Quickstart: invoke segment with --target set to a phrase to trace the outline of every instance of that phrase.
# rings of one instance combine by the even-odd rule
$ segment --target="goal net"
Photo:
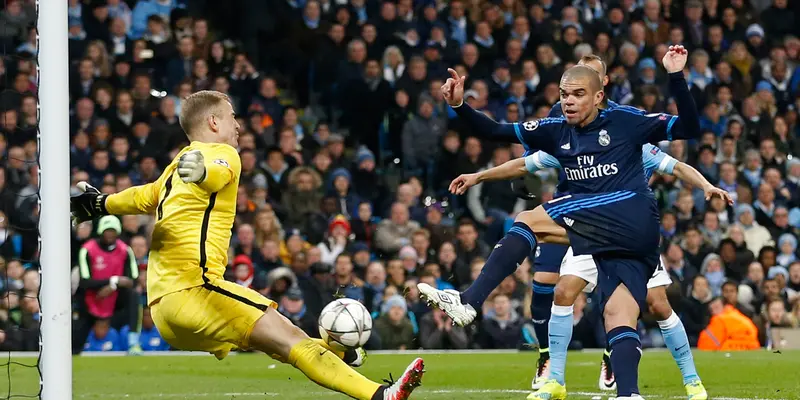
[[[0,292],[0,348],[4,353],[0,366],[0,399],[48,398],[71,399],[70,313],[70,233],[68,204],[69,188],[69,111],[67,59],[67,2],[56,0],[3,0],[2,5],[3,24],[0,28],[0,193]]]

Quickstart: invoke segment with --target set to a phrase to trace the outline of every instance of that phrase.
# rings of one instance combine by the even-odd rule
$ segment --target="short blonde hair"
[[[221,92],[204,90],[192,94],[183,99],[179,121],[180,125],[188,136],[192,136],[192,131],[197,129],[208,115],[218,112],[218,108],[225,103],[230,103],[229,97]]]
[[[599,56],[594,54],[588,54],[583,56],[582,56],[579,61],[580,63],[585,65],[586,64],[590,62],[599,62],[602,66],[603,71],[601,71],[604,76],[607,74],[607,65],[605,61]]]

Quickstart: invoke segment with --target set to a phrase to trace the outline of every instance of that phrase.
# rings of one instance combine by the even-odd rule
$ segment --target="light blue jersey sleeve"
[[[525,165],[528,172],[532,174],[539,170],[549,168],[553,168],[560,169],[561,165],[557,159],[551,155],[542,151],[538,151],[534,153],[525,157]]]
[[[674,167],[679,162],[669,155],[660,150],[657,146],[650,144],[644,144],[642,147],[642,151],[643,163],[645,174],[648,178],[656,171],[665,174],[672,175]]]

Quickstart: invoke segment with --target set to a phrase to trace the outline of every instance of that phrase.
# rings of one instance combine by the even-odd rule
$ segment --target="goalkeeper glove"
[[[184,183],[199,183],[205,180],[206,176],[206,168],[204,164],[204,158],[200,150],[193,150],[182,155],[179,160],[177,170],[180,177]]]
[[[105,205],[105,201],[108,195],[100,193],[97,189],[86,182],[82,182],[77,183],[77,187],[82,193],[76,196],[70,197],[70,208],[72,220],[74,225],[97,218],[104,215],[108,215]]]

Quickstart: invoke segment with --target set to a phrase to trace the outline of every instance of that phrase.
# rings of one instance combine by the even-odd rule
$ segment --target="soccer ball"
[[[358,301],[346,298],[340,298],[329,303],[321,312],[318,323],[321,337],[324,340],[331,346],[345,350],[351,348],[355,348],[363,346],[370,337],[372,326],[372,319],[367,309]]]

